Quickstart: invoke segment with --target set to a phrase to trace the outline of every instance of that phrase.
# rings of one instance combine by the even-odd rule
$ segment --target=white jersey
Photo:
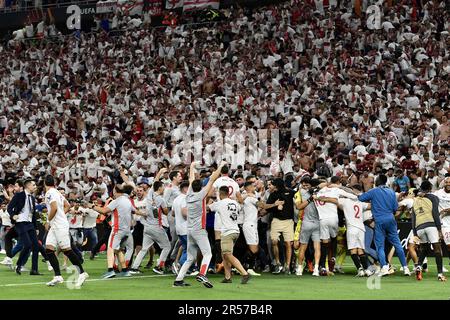
[[[364,222],[368,220],[373,220],[373,215],[371,210],[365,210],[363,213],[363,220]]]
[[[236,201],[229,198],[226,198],[213,203],[209,206],[211,210],[219,214],[221,221],[221,230],[222,236],[227,236],[227,235],[240,232],[237,221],[240,209],[240,205]]]
[[[170,185],[166,188],[165,188],[163,196],[165,201],[166,201],[168,207],[170,208],[173,206],[173,202],[175,199],[175,198],[179,196],[181,192],[180,191],[179,186],[171,185]]]
[[[0,210],[0,217],[2,226],[9,227],[13,226],[12,225],[9,214],[7,211],[8,210]]]
[[[181,194],[176,197],[172,204],[172,209],[175,215],[175,226],[177,235],[187,235],[187,217],[184,217],[182,213],[182,209],[187,207],[186,198],[186,194]]]
[[[217,199],[220,199],[219,194],[219,189],[224,186],[228,186],[229,191],[228,195],[230,199],[236,199],[236,193],[240,190],[239,186],[236,181],[227,176],[221,176],[223,177],[219,177],[214,183],[213,186],[216,190],[216,193]]]
[[[141,212],[146,212],[147,206],[147,200],[145,196],[142,200],[134,199],[134,204],[137,210]],[[133,217],[135,221],[140,221],[142,217],[143,216],[141,216],[134,214]]]
[[[339,205],[342,206],[344,213],[347,227],[350,226],[357,228],[363,231],[365,231],[364,221],[364,217],[363,213],[367,208],[369,204],[345,198],[339,198],[338,201]]]
[[[47,207],[47,212],[51,213],[50,212],[51,207],[51,203],[56,202],[57,210],[55,216],[49,222],[50,227],[56,229],[69,229],[69,223],[67,219],[66,215],[64,211],[64,205],[65,199],[62,195],[58,190],[54,188],[50,188],[45,195],[45,203]]]
[[[69,223],[69,228],[82,228],[83,226],[83,216],[80,214],[75,214],[75,213],[70,211],[66,216]]]
[[[337,207],[335,204],[328,202],[324,202],[315,200],[315,202],[319,215],[320,220],[327,219],[337,219]],[[338,199],[341,197],[345,197],[351,199],[356,200],[358,197],[339,188],[334,187],[328,188],[330,187],[324,187],[317,193],[317,197],[331,198]]]
[[[244,224],[255,224],[256,226],[258,219],[258,211],[257,204],[258,200],[256,197],[252,196],[248,196],[244,201],[243,205],[244,219]]]
[[[450,229],[450,216],[448,215],[446,216],[441,218],[442,226],[443,228],[447,228]]]
[[[446,193],[444,189],[440,189],[433,193],[439,200],[439,212],[446,209],[450,208],[450,193]],[[444,228],[449,228],[450,230],[450,216],[448,215],[446,216],[441,218],[442,226]]]
[[[439,200],[439,212],[443,211],[442,210],[450,208],[450,193],[445,192],[445,190],[444,189],[440,189],[433,193]]]

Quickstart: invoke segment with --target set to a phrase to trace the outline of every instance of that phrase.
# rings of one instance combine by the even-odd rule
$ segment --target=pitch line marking
[[[175,276],[173,275],[147,275],[147,276],[117,277],[106,279],[88,279],[84,281],[87,282],[104,281],[117,280],[127,280],[131,279],[150,278],[162,277]],[[33,283],[26,283],[10,284],[6,284],[0,285],[0,287],[8,287],[25,286],[40,285],[44,285],[48,282],[35,282]]]

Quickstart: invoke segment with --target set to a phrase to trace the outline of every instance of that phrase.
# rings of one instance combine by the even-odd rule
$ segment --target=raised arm
[[[212,187],[214,182],[218,179],[221,173],[221,171],[222,167],[226,165],[227,163],[228,162],[222,161],[219,166],[213,173],[210,177],[210,178],[207,185],[205,186],[205,190],[206,194],[208,194]],[[192,174],[192,168],[193,168],[191,163],[191,172]],[[190,180],[191,178],[191,174],[190,175]],[[195,173],[194,171],[194,175],[195,177]],[[191,184],[191,179],[190,182]]]
[[[189,177],[189,184],[193,184],[192,183],[195,179],[195,171],[196,173],[195,166],[199,163],[197,162],[192,162],[190,166]]]
[[[131,185],[135,190],[136,186],[132,180],[130,180],[130,178],[125,174],[125,170],[123,169],[120,170],[120,175],[124,182],[127,184]]]
[[[166,172],[169,170],[166,168],[161,168],[158,172],[155,177],[155,181],[159,181],[161,176]]]

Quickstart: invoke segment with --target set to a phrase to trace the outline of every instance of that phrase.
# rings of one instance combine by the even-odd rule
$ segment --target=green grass
[[[48,271],[45,264],[40,262],[40,271],[44,276],[31,276],[26,272],[19,276],[5,266],[0,266],[0,299],[49,299],[53,300],[58,299],[90,300],[95,299],[134,299],[155,300],[159,299],[170,300],[194,300],[221,299],[225,300],[256,299],[266,300],[281,299],[305,299],[309,300],[324,299],[342,299],[346,300],[359,299],[408,299],[442,299],[446,300],[450,299],[450,283],[444,283],[437,281],[434,259],[430,259],[429,272],[424,274],[424,279],[420,282],[416,281],[414,276],[406,277],[399,272],[394,275],[382,278],[380,284],[380,289],[369,290],[367,286],[367,278],[355,278],[355,268],[350,265],[351,261],[347,259],[344,269],[347,274],[330,277],[313,278],[308,272],[300,278],[294,275],[280,275],[264,274],[260,277],[253,277],[248,285],[240,285],[240,276],[233,276],[233,284],[221,284],[222,275],[210,275],[210,279],[214,285],[213,289],[206,289],[191,276],[184,279],[193,286],[185,288],[173,288],[172,284],[174,280],[174,275],[157,276],[150,270],[146,270],[142,276],[138,275],[131,278],[116,278],[108,280],[99,280],[101,275],[105,272],[106,257],[102,255],[94,261],[85,261],[85,269],[91,276],[80,290],[71,290],[64,284],[53,287],[48,287],[44,284],[53,277],[53,273]],[[71,275],[64,273],[63,276],[65,280]],[[395,257],[394,263],[398,263]]]

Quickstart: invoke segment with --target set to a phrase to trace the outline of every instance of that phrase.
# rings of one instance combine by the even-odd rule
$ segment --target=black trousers
[[[263,270],[265,266],[270,265],[270,260],[268,256],[269,250],[267,244],[267,236],[268,224],[259,220],[258,222],[258,226],[259,248],[259,252],[258,256],[260,265]]]
[[[23,245],[23,249],[22,249],[17,262],[17,266],[23,266],[26,262],[30,251],[32,251],[32,270],[37,271],[38,269],[38,260],[39,244],[34,224],[31,222],[18,222],[16,225],[16,229],[20,239]]]
[[[111,228],[105,228],[103,231],[102,236],[99,240],[95,246],[92,250],[91,253],[93,256],[97,254],[103,244],[105,244],[107,245],[109,237],[111,232]]]
[[[11,227],[5,236],[5,249],[7,257],[12,258],[13,239],[17,239],[18,237],[18,233],[17,233],[15,225]]]

